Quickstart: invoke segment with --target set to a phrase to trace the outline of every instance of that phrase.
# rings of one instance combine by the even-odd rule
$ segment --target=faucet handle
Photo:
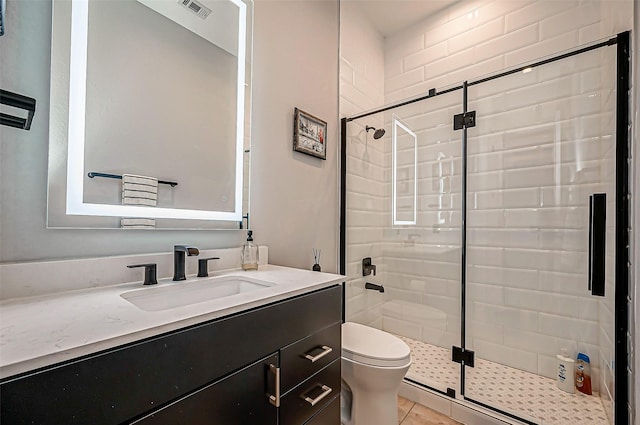
[[[371,257],[367,257],[362,259],[362,275],[365,276],[369,276],[373,270],[374,277],[376,274],[376,266],[372,265],[372,261]]]
[[[127,265],[128,268],[133,268],[144,267],[145,269],[144,285],[150,285],[157,284],[157,265],[154,263],[148,263],[146,264]]]
[[[208,261],[211,260],[216,260],[221,259],[218,257],[210,257],[206,258],[202,258],[198,260],[198,272],[197,277],[207,277],[208,275]]]

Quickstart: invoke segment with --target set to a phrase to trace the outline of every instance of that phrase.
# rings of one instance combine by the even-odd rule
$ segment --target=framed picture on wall
[[[326,160],[326,145],[327,123],[320,119],[297,108],[294,109],[294,127],[293,150],[300,152]]]
[[[5,31],[5,18],[6,0],[0,0],[0,36],[4,35]]]

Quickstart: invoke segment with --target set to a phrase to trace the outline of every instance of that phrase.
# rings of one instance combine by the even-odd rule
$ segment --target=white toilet
[[[341,421],[343,425],[397,425],[398,421],[397,404],[397,391],[411,363],[410,347],[398,338],[386,332],[366,326],[351,322],[342,324],[342,378]]]

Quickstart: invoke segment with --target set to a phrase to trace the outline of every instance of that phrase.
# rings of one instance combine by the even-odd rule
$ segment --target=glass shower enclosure
[[[412,384],[533,424],[628,424],[627,397],[626,345],[628,277],[627,273],[628,177],[628,32],[613,38],[577,50],[455,86],[430,90],[427,95],[342,120],[341,272],[355,279],[345,285],[345,320],[363,323],[398,335],[412,348],[413,364],[405,379]],[[593,395],[564,392],[556,386],[558,358],[563,351],[573,360],[581,352],[589,358]],[[363,260],[378,266],[376,275],[363,275]]]

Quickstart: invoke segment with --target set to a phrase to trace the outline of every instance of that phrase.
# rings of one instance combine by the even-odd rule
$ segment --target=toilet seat
[[[356,323],[350,322],[342,324],[342,357],[349,360],[376,367],[403,367],[410,363],[411,359],[410,354],[410,349],[406,343],[395,336],[383,331]]]

